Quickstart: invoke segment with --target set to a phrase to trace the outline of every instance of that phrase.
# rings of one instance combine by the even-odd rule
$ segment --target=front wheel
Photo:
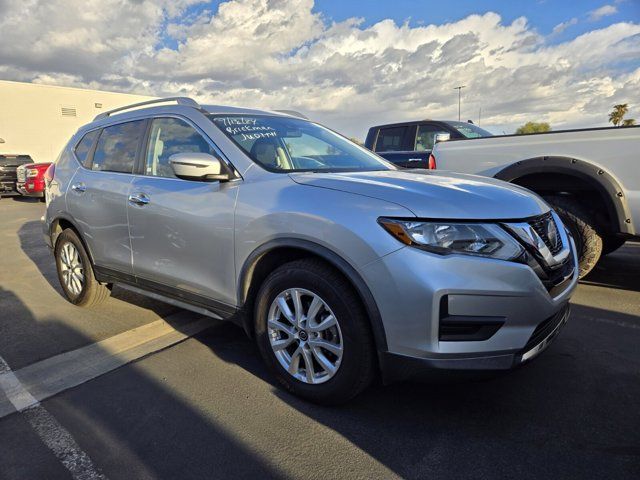
[[[66,229],[57,238],[54,251],[59,282],[68,301],[75,305],[89,307],[96,306],[110,296],[110,289],[105,285],[101,284],[95,279],[91,263],[85,248],[75,232],[70,229]]]
[[[308,400],[323,404],[338,404],[348,401],[367,387],[375,375],[375,350],[369,324],[357,294],[343,276],[322,262],[312,259],[303,259],[283,265],[270,274],[258,292],[255,309],[255,324],[256,340],[262,356],[268,367],[282,386],[289,391]]]

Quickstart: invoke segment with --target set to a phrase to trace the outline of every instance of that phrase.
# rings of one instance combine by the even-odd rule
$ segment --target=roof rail
[[[308,117],[301,113],[297,111],[293,110],[273,110],[276,112],[283,113],[292,116],[308,120]]]
[[[115,113],[139,107],[158,103],[175,102],[179,105],[189,106],[197,109],[201,109],[201,106],[194,100],[188,97],[170,97],[168,98],[156,99],[138,103],[132,104],[114,109],[101,113],[94,118],[94,121],[104,118],[108,117]]]

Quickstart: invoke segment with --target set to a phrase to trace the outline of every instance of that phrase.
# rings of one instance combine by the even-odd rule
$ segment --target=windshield
[[[470,123],[460,122],[446,122],[455,129],[466,138],[474,138],[494,136],[491,133],[475,125]]]
[[[211,120],[252,159],[268,170],[276,172],[309,171],[333,171],[392,170],[393,166],[374,154],[326,128],[302,119],[263,115],[210,115]]]

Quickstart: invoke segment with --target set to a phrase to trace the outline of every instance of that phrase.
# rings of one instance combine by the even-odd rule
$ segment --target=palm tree
[[[622,124],[624,115],[628,112],[628,104],[617,104],[619,105],[614,105],[613,110],[609,115],[609,120],[614,126],[618,126]]]

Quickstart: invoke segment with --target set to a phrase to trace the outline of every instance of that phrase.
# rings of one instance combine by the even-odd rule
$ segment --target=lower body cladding
[[[578,268],[560,292],[554,291],[554,298],[530,267],[522,264],[479,257],[459,255],[442,256],[425,252],[411,247],[405,247],[365,266],[362,272],[377,303],[384,327],[387,345],[386,351],[380,353],[380,364],[385,383],[399,380],[429,378],[442,371],[473,372],[509,370],[532,359],[544,350],[557,335],[569,316],[569,299],[577,284]],[[570,263],[577,265],[575,248],[571,249]]]

